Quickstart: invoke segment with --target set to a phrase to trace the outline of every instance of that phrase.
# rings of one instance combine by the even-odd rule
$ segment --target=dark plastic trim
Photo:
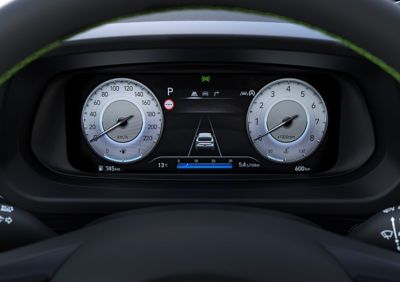
[[[186,203],[230,203],[263,206],[297,213],[340,214],[350,213],[370,214],[396,201],[400,177],[398,173],[400,149],[396,141],[400,138],[400,132],[394,131],[387,121],[400,119],[398,109],[400,104],[396,82],[370,63],[343,49],[334,42],[330,45],[316,41],[292,41],[288,38],[251,38],[242,41],[239,37],[188,37],[169,38],[136,38],[132,41],[117,39],[113,41],[87,41],[77,44],[67,43],[65,47],[56,51],[29,67],[10,83],[10,93],[2,105],[1,125],[1,152],[2,158],[0,174],[1,192],[8,200],[31,211],[45,213],[108,213],[132,208],[157,204]],[[83,64],[87,67],[114,64],[125,64],[133,61],[137,63],[152,62],[222,62],[259,63],[264,60],[277,64],[323,68],[350,76],[364,94],[376,135],[376,151],[367,163],[355,171],[342,176],[304,181],[279,181],[267,182],[260,180],[251,182],[234,180],[220,181],[162,181],[138,180],[133,182],[118,180],[103,180],[95,182],[89,179],[61,177],[38,164],[25,140],[29,140],[33,122],[42,94],[55,73],[75,69]],[[15,111],[10,105],[25,105],[23,115]],[[378,94],[383,88],[386,94],[385,100]],[[64,63],[60,64],[64,55],[71,55]],[[197,55],[187,58],[186,52]],[[20,97],[28,91],[32,95]],[[266,51],[258,47],[266,45]],[[103,52],[111,48],[116,51]],[[360,128],[366,127],[362,122]]]

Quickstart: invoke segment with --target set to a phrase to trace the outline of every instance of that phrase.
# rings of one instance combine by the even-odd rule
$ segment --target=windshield
[[[12,0],[0,0],[0,8],[5,5],[8,4],[8,3],[14,1]]]

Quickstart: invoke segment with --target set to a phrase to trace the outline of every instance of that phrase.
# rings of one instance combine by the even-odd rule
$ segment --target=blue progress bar
[[[178,164],[177,165],[177,169],[186,170],[209,169],[232,169],[233,167],[234,166],[230,163],[180,163]]]

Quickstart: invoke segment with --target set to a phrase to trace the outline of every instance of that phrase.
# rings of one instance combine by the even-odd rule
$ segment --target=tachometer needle
[[[125,123],[134,117],[134,115],[131,115],[127,117],[120,120],[115,124],[103,132],[99,135],[95,137],[89,141],[90,143],[96,141],[103,136],[111,131]]]
[[[253,140],[255,141],[259,140],[275,131],[291,122],[299,116],[297,114],[293,116],[285,119],[282,122],[275,126],[266,133],[265,134],[260,136]]]

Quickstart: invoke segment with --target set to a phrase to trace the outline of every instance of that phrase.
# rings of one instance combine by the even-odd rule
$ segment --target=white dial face
[[[259,153],[266,158],[272,161],[282,163],[291,163],[301,161],[313,153],[322,141],[326,132],[328,120],[328,115],[326,106],[319,92],[306,82],[296,79],[286,78],[288,79],[281,79],[271,82],[259,91],[250,104],[247,115],[247,128],[249,137]]]
[[[163,116],[161,107],[155,95],[144,85],[134,80],[125,78],[117,78],[105,82],[96,87],[91,93],[84,104],[81,117],[82,121],[82,129],[87,141],[92,149],[101,157],[110,161],[118,163],[134,162],[140,160],[146,156],[154,149],[160,138],[163,126]]]

